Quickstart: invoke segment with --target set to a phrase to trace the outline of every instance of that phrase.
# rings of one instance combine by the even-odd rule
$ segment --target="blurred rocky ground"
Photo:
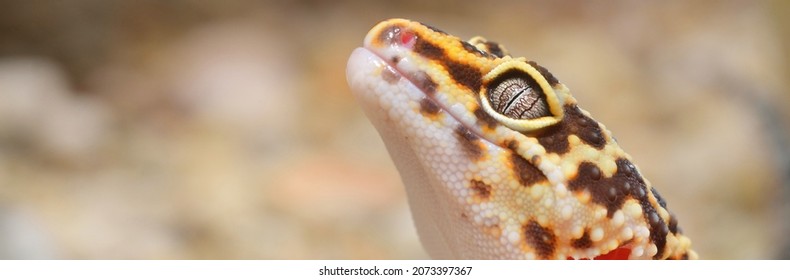
[[[488,2],[402,1],[395,5],[362,1],[116,1],[94,0],[58,1],[0,1],[0,258],[139,259],[391,259],[425,258],[413,227],[400,180],[377,134],[354,102],[344,80],[346,58],[376,22],[399,16],[422,21],[465,38],[480,35],[505,44],[512,53],[541,62],[570,88],[583,107],[609,128],[664,197],[703,259],[764,259],[790,256],[783,248],[789,227],[790,158],[788,148],[788,46],[790,42],[790,5],[783,1],[494,1]]]

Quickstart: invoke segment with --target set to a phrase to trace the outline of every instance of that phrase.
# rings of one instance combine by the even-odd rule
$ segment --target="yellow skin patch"
[[[348,63],[346,79],[387,146],[405,184],[414,221],[424,247],[433,258],[506,259],[626,258],[635,259],[685,259],[698,257],[690,248],[691,241],[678,229],[676,218],[667,211],[665,202],[641,175],[629,156],[614,141],[609,131],[578,106],[566,87],[544,68],[524,58],[510,56],[502,46],[477,36],[467,42],[421,23],[400,19],[391,19],[378,24],[365,36],[364,47],[354,50]]]

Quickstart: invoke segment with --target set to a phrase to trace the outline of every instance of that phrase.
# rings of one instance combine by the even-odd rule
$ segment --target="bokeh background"
[[[581,105],[609,128],[664,197],[703,259],[765,259],[790,257],[788,202],[790,187],[788,47],[790,43],[790,1],[401,1],[393,4],[368,1],[117,1],[113,0],[31,1],[0,0],[0,258],[135,259],[398,259],[426,258],[412,225],[403,187],[382,143],[349,92],[344,78],[347,57],[376,22],[398,16],[425,22],[466,39],[478,34],[505,44],[512,53],[541,62],[572,90]]]

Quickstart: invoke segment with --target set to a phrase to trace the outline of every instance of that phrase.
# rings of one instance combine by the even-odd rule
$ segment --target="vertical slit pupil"
[[[494,109],[499,113],[511,118],[518,119],[533,119],[547,116],[551,116],[545,95],[539,85],[529,74],[519,71],[510,71],[504,73],[489,86],[487,90],[487,98]]]

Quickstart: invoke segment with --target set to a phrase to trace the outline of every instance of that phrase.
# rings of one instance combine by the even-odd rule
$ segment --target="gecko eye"
[[[518,131],[527,132],[543,128],[557,123],[563,118],[563,110],[559,98],[553,89],[539,71],[521,59],[515,59],[503,63],[496,67],[483,77],[484,89],[480,94],[480,99],[483,109],[496,120],[510,128]]]
[[[489,86],[487,90],[487,96],[488,100],[495,111],[508,117],[515,119],[533,119],[551,116],[545,95],[539,84],[527,73],[515,70],[512,70],[498,76]]]

